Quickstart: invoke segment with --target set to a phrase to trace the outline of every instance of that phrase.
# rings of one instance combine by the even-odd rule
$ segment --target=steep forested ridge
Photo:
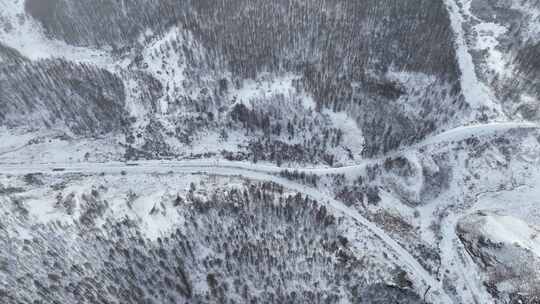
[[[139,47],[142,36],[149,31],[155,35],[163,35],[173,27],[193,33],[206,51],[204,61],[207,69],[230,72],[232,83],[255,78],[262,73],[293,73],[301,76],[300,87],[314,96],[318,109],[328,108],[334,111],[346,111],[363,131],[366,143],[363,153],[367,156],[391,150],[403,144],[410,144],[436,130],[437,126],[451,123],[459,113],[466,113],[467,106],[460,95],[459,74],[453,44],[453,33],[443,1],[397,1],[183,1],[108,1],[99,3],[68,1],[26,1],[26,10],[40,21],[48,36],[77,45],[96,47],[111,47],[119,52]],[[420,73],[432,78],[424,92],[415,92],[387,76],[388,72]],[[171,47],[180,50],[183,44],[180,40]],[[210,91],[217,90],[217,84],[210,84]],[[439,100],[446,100],[443,107]]]

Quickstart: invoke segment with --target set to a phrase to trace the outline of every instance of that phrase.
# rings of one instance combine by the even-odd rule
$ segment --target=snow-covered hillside
[[[539,69],[538,59],[540,38],[540,5],[535,0],[515,1],[456,0],[460,15],[463,21],[462,26],[467,47],[473,59],[469,67],[473,67],[481,83],[491,94],[491,99],[501,106],[506,116],[511,118],[538,121],[539,117]]]
[[[532,304],[540,300],[540,61],[540,3],[536,0],[278,0],[173,0],[87,1],[65,0],[0,0],[0,267],[0,303],[424,303],[459,304],[463,303]]]

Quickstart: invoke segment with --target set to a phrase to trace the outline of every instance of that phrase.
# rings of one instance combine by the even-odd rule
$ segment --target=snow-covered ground
[[[460,298],[467,303],[491,303],[495,301],[486,289],[483,282],[487,282],[490,278],[486,272],[469,253],[457,234],[457,228],[460,223],[478,213],[487,215],[481,223],[473,226],[479,229],[477,233],[491,239],[496,243],[500,241],[510,245],[514,244],[511,239],[522,243],[523,248],[536,248],[537,241],[529,238],[535,234],[533,226],[540,223],[539,209],[540,203],[540,155],[538,151],[538,140],[533,136],[524,136],[514,145],[515,151],[505,159],[498,148],[488,148],[480,158],[472,158],[467,150],[455,151],[452,168],[453,182],[449,189],[434,201],[418,208],[421,220],[422,238],[433,243],[439,242],[441,261],[440,278],[453,282],[460,282],[455,288],[460,288]],[[476,176],[472,180],[467,177],[470,173]],[[477,132],[478,139],[484,132]],[[437,150],[428,150],[433,154]],[[441,145],[438,149],[445,150]],[[496,130],[499,125],[491,130]]]
[[[436,204],[431,204],[418,209],[422,233],[430,231],[429,226],[438,208],[447,208],[447,215],[441,219],[442,239],[439,246],[441,253],[441,270],[435,275],[427,271],[410,252],[401,245],[386,231],[360,214],[357,209],[348,207],[328,194],[324,188],[316,189],[276,176],[283,168],[267,164],[243,162],[232,162],[215,159],[207,160],[173,161],[140,161],[126,164],[122,162],[88,163],[7,164],[0,164],[0,171],[6,176],[12,175],[17,176],[32,173],[57,176],[80,174],[94,176],[103,174],[113,180],[123,180],[123,177],[141,181],[149,176],[160,175],[169,175],[188,176],[199,173],[210,175],[227,176],[241,176],[252,180],[271,181],[282,185],[288,189],[306,194],[323,203],[331,210],[363,226],[384,243],[394,254],[397,263],[405,268],[418,285],[418,290],[425,291],[429,286],[431,290],[429,296],[435,302],[452,303],[452,295],[447,295],[443,288],[445,280],[456,280],[468,288],[459,294],[460,299],[487,301],[491,299],[476,276],[481,272],[464,250],[455,233],[455,228],[462,217],[476,210],[494,208],[499,211],[506,210],[505,216],[517,216],[521,214],[534,213],[539,186],[535,181],[540,181],[537,176],[531,176],[528,187],[508,189],[508,198],[499,196],[499,204],[492,204],[496,199],[486,199],[494,194],[503,195],[506,191],[497,189],[497,180],[501,180],[500,176],[493,174],[485,177],[485,190],[479,189],[478,202],[472,205],[456,206],[452,207],[453,195],[464,195],[463,189],[453,189]],[[523,128],[538,128],[533,124],[500,123],[465,127],[442,134],[423,143],[424,148],[427,144],[432,149],[443,148],[452,142],[466,139],[472,136],[483,137],[494,135],[502,135],[511,130]],[[174,195],[164,190],[155,191],[146,189],[150,199],[141,201],[140,214],[145,214],[159,202],[161,197]],[[319,174],[352,172],[356,173],[363,169],[367,164],[338,168],[307,168],[302,170],[307,172]],[[389,210],[394,210],[400,215],[412,217],[413,209],[399,207],[401,203],[383,194],[383,202],[381,206]],[[527,152],[528,147],[534,148],[537,144],[524,142],[521,156],[526,162],[535,163],[534,151]],[[516,191],[529,199],[523,205],[507,202]],[[150,233],[155,236],[163,228],[151,218],[147,224],[151,227]],[[526,179],[526,176],[516,176],[518,182]],[[516,166],[515,171],[524,172],[522,167]],[[456,168],[456,176],[465,175]],[[421,237],[429,241],[430,235],[426,234]],[[410,158],[409,151],[402,151]],[[432,241],[436,242],[435,237],[431,236]],[[467,268],[471,271],[459,271]],[[174,181],[173,177],[165,177]],[[167,218],[167,222],[175,220]],[[522,210],[517,212],[511,210]]]
[[[316,103],[312,96],[306,92],[300,91],[295,87],[294,82],[299,81],[301,77],[293,74],[275,75],[265,73],[258,76],[257,79],[244,80],[241,84],[239,88],[233,88],[229,93],[229,98],[234,101],[234,104],[242,104],[249,109],[262,109],[280,107],[282,111],[290,108],[291,113],[300,114],[305,114],[309,116],[317,117],[319,113],[315,111],[316,107]],[[358,163],[365,144],[365,140],[363,134],[356,121],[344,112],[335,112],[329,109],[322,109],[320,113],[321,118],[327,126],[341,130],[343,134],[342,142],[351,152]],[[342,163],[349,163],[351,162],[339,146],[337,149],[333,149],[334,155],[338,155],[338,161]],[[275,102],[276,100],[285,101],[289,104],[268,104],[268,101]],[[297,136],[296,142],[301,143],[305,138],[301,136]],[[287,142],[286,136],[282,136],[280,140]]]
[[[507,61],[504,57],[504,54],[498,49],[499,43],[498,38],[509,30],[506,27],[492,22],[487,23],[481,23],[473,27],[473,30],[478,33],[478,37],[473,49],[487,53],[486,63],[488,67],[500,75],[506,76],[510,69],[505,66]]]
[[[518,246],[531,251],[531,252],[540,257],[540,230],[538,227],[534,227],[527,223],[517,218],[506,215],[493,214],[485,216],[485,220],[479,230],[480,233],[496,243],[503,243],[515,246]]]
[[[466,216],[460,219],[457,230],[460,238],[467,251],[478,267],[482,268],[486,284],[495,288],[499,292],[504,293],[503,298],[507,294],[520,294],[529,295],[534,299],[539,290],[540,278],[540,243],[539,239],[540,231],[540,226],[534,226],[515,217],[507,215],[502,211],[497,212],[481,211]]]
[[[230,100],[235,100],[237,104],[240,103],[251,109],[257,104],[257,101],[274,98],[278,95],[282,95],[285,97],[291,97],[291,95],[296,94],[296,89],[293,84],[293,81],[297,80],[301,77],[291,74],[286,74],[286,75],[275,77],[275,78],[270,75],[260,75],[260,79],[254,80],[252,79],[248,80],[244,80],[240,87],[241,88],[233,88],[229,93]],[[304,107],[315,109],[314,102],[306,96],[300,100],[305,100]]]
[[[448,130],[427,139],[420,143],[419,146],[428,146],[446,142],[463,140],[472,137],[480,137],[492,135],[510,130],[523,129],[536,129],[540,127],[540,124],[529,122],[506,122],[494,122],[483,124],[474,124],[462,126]]]
[[[526,49],[531,48],[540,41],[540,34],[538,30],[540,26],[540,10],[534,1],[493,1],[471,0],[455,0],[459,9],[455,15],[456,20],[461,18],[462,31],[460,35],[464,35],[464,48],[468,48],[472,56],[470,67],[476,71],[478,81],[485,87],[496,103],[500,105],[506,116],[518,119],[537,119],[538,96],[534,93],[538,81],[534,75],[522,71],[527,70],[527,63],[517,59],[523,54]],[[500,115],[499,119],[505,118]]]
[[[37,186],[25,193],[26,199],[25,204],[28,208],[30,215],[39,223],[47,223],[53,221],[72,223],[73,219],[80,216],[81,195],[91,195],[92,190],[99,191],[101,200],[107,201],[109,205],[104,217],[120,220],[126,216],[137,219],[142,229],[148,238],[154,239],[169,231],[180,223],[181,218],[171,206],[163,206],[164,202],[174,201],[179,196],[185,197],[190,190],[191,182],[199,188],[193,195],[204,197],[213,191],[221,187],[228,187],[241,186],[243,182],[242,178],[232,177],[210,177],[203,175],[187,173],[183,174],[173,174],[131,175],[127,177],[120,175],[112,175],[102,176],[96,175],[84,177],[68,177],[61,179],[50,176],[39,176],[49,183],[65,182],[65,186],[62,190],[63,197],[57,198],[55,187],[43,187]],[[66,211],[59,207],[59,201],[73,198],[75,208],[66,217]]]
[[[495,23],[480,23],[474,26],[479,39],[469,46],[463,27],[467,18],[475,18],[470,13],[470,0],[446,0],[456,37],[457,57],[462,74],[461,83],[465,99],[474,110],[488,111],[491,123],[466,125],[444,131],[416,144],[377,158],[357,160],[355,164],[341,167],[281,167],[268,163],[259,163],[226,161],[217,157],[209,159],[123,162],[125,149],[121,144],[126,140],[120,135],[110,135],[105,138],[92,140],[73,138],[58,130],[47,132],[0,128],[0,186],[9,184],[13,176],[38,173],[51,180],[63,180],[63,195],[88,193],[100,185],[114,189],[103,197],[112,207],[109,215],[119,219],[128,214],[139,219],[147,238],[155,239],[182,219],[159,203],[174,200],[180,188],[183,195],[189,192],[191,183],[205,185],[196,194],[203,196],[215,188],[241,185],[245,180],[270,181],[282,185],[291,191],[303,193],[321,202],[334,213],[347,220],[350,227],[348,237],[357,251],[362,252],[358,229],[381,242],[395,264],[402,266],[413,280],[416,291],[422,295],[427,289],[427,299],[434,303],[449,303],[466,302],[489,303],[492,299],[478,277],[482,272],[465,250],[455,231],[461,219],[479,211],[488,213],[478,230],[496,242],[520,246],[540,256],[540,233],[534,225],[540,223],[540,174],[530,176],[526,184],[507,189],[492,188],[506,171],[480,177],[486,189],[465,189],[466,183],[457,185],[436,204],[416,208],[405,206],[395,197],[384,191],[379,208],[413,222],[417,215],[419,233],[423,240],[439,244],[441,268],[437,273],[428,271],[418,259],[387,231],[354,208],[334,199],[330,190],[323,187],[318,189],[279,177],[281,170],[296,170],[321,176],[332,174],[360,175],[370,165],[383,163],[388,158],[404,155],[416,170],[421,172],[423,164],[419,150],[428,149],[427,155],[438,148],[471,138],[495,137],[510,131],[539,128],[539,124],[523,122],[507,122],[498,103],[489,88],[477,76],[470,50],[487,51],[487,65],[497,73],[503,74],[506,70],[498,39],[508,29]],[[14,26],[0,28],[0,41],[16,49],[29,59],[64,58],[77,62],[89,62],[119,74],[126,85],[128,112],[138,120],[134,127],[144,129],[150,108],[139,99],[136,80],[121,73],[133,61],[126,59],[117,64],[107,51],[76,47],[46,37],[37,22],[25,17],[23,0],[0,0],[0,17]],[[173,28],[163,36],[156,37],[150,32],[140,39],[148,39],[149,44],[142,52],[141,70],[147,72],[163,85],[165,94],[159,101],[158,116],[167,128],[174,129],[174,124],[167,117],[182,114],[181,109],[173,108],[177,98],[195,96],[200,92],[191,91],[186,83],[192,76],[183,54],[166,51],[172,43],[186,43],[194,50],[195,62],[203,62],[203,50],[198,48],[190,35]],[[313,99],[295,88],[296,75],[263,75],[258,79],[245,81],[229,89],[227,102],[241,103],[252,109],[262,108],[260,104],[284,95],[294,100],[305,114],[316,108]],[[229,140],[225,142],[216,131],[201,131],[190,148],[173,141],[166,142],[181,149],[182,155],[203,154],[223,149],[232,151],[247,140],[247,135],[234,131],[229,133]],[[70,220],[57,210],[58,197],[52,196],[54,183],[47,187],[38,186],[26,193],[31,215],[39,221],[63,221]],[[343,140],[356,156],[362,151],[364,144],[363,135],[356,122],[346,114],[324,110],[318,115],[329,125],[343,131]],[[423,90],[435,80],[423,74],[392,73],[389,78]],[[413,193],[420,193],[424,181],[413,176],[409,178],[385,179],[389,183],[404,183]],[[486,166],[497,167],[503,160],[501,155],[486,153]],[[440,236],[429,230],[436,212],[445,214],[440,220]],[[533,150],[519,156],[526,163],[538,163],[538,150]],[[459,298],[446,288],[449,280],[459,281]],[[454,202],[470,193],[478,194],[461,206],[453,206]],[[523,172],[523,167],[515,167],[515,172]],[[519,181],[526,179],[519,175]]]
[[[33,60],[51,58],[63,58],[77,62],[85,62],[95,64],[102,66],[112,66],[114,62],[108,52],[89,48],[72,46],[58,40],[53,40],[46,37],[39,23],[26,15],[24,7],[24,0],[0,0],[0,20],[10,24],[6,26],[0,26],[0,42],[19,51],[24,56]]]
[[[332,197],[317,190],[265,172],[259,168],[249,169],[250,165],[247,163],[242,166],[231,167],[221,166],[217,163],[194,162],[189,165],[175,166],[170,163],[148,162],[147,165],[132,166],[121,163],[91,164],[57,167],[49,165],[37,165],[33,166],[17,165],[0,165],[0,172],[7,174],[21,175],[31,173],[37,173],[61,175],[72,173],[113,175],[117,176],[135,176],[140,175],[141,179],[147,174],[192,174],[201,173],[222,176],[241,176],[252,180],[271,181],[291,190],[306,194],[324,204],[333,212],[350,218],[367,229],[388,246],[388,249],[392,251],[396,259],[419,284],[418,288],[423,291],[430,287],[431,291],[428,298],[435,303],[452,303],[450,299],[445,293],[440,283],[406,250],[383,230],[353,209],[349,208]],[[158,227],[156,223],[149,223],[153,227]]]
[[[189,59],[194,64],[204,61],[204,55],[203,48],[197,44],[190,32],[184,31],[177,27],[173,27],[162,37],[149,38],[151,42],[143,49],[141,54],[143,61],[142,69],[148,72],[160,82],[164,89],[164,94],[159,101],[159,112],[166,115],[169,111],[169,103],[174,102],[179,97],[192,95],[199,92],[186,92],[183,85],[186,79],[193,76],[187,75],[187,67]],[[179,45],[189,46],[188,48],[192,51],[190,59],[186,58],[186,54],[177,50]]]
[[[480,109],[485,107],[488,110],[492,112],[491,114],[500,119],[503,118],[501,105],[497,103],[493,94],[491,93],[489,88],[478,79],[475,69],[475,65],[467,44],[465,34],[463,29],[464,19],[456,0],[445,0],[450,16],[451,24],[455,34],[456,53],[460,69],[462,73],[461,78],[461,85],[465,99],[473,109]]]
[[[104,162],[113,159],[122,159],[125,151],[119,144],[123,139],[122,136],[110,134],[106,137],[99,139],[94,139],[78,138],[72,134],[68,134],[63,130],[49,130],[45,131],[18,129],[12,129],[0,128],[0,163],[72,163],[93,161],[94,162]]]

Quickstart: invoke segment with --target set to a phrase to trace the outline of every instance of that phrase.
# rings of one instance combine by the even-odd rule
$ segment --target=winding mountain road
[[[422,282],[422,286],[416,288],[431,288],[427,298],[434,303],[453,303],[452,299],[446,294],[441,283],[418,262],[415,257],[377,225],[364,217],[357,211],[336,200],[331,196],[311,187],[280,177],[277,173],[286,170],[294,170],[321,175],[325,174],[353,172],[360,170],[369,164],[373,164],[393,155],[398,155],[417,148],[448,142],[466,139],[472,136],[484,136],[513,129],[523,129],[540,128],[536,123],[503,122],[459,127],[427,139],[411,147],[396,151],[381,158],[368,159],[358,164],[349,166],[333,168],[284,168],[271,165],[219,160],[196,160],[174,161],[153,160],[132,162],[82,163],[11,164],[0,163],[0,174],[10,175],[19,175],[31,173],[56,174],[76,173],[81,174],[120,174],[128,176],[134,174],[164,174],[168,173],[187,174],[199,173],[229,176],[240,176],[250,179],[264,181],[271,181],[292,190],[306,194],[327,206],[329,210],[352,219],[363,226],[384,243],[388,248],[394,252],[400,263],[417,282]]]
[[[0,174],[9,174],[18,175],[31,173],[60,174],[76,173],[81,174],[123,174],[127,176],[135,174],[157,174],[161,173],[190,174],[194,173],[213,174],[227,176],[241,176],[252,180],[269,181],[282,185],[288,189],[305,194],[316,200],[338,215],[343,215],[352,219],[363,226],[384,243],[388,248],[394,252],[402,266],[408,270],[409,274],[434,292],[437,296],[430,299],[435,303],[452,303],[449,297],[445,295],[440,282],[435,279],[412,255],[384,231],[375,224],[364,217],[357,211],[346,206],[332,197],[308,186],[294,182],[276,175],[282,168],[247,163],[233,162],[222,162],[203,160],[197,161],[146,161],[128,164],[119,162],[100,163],[55,164],[19,165],[0,165]]]

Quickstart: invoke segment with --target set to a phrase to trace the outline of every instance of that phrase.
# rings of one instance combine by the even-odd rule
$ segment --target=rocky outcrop
[[[486,280],[484,284],[493,297],[519,303],[536,303],[540,298],[540,227],[533,226],[515,217],[488,212],[480,212],[461,218],[457,228],[458,235],[466,249],[476,263],[486,273]]]

